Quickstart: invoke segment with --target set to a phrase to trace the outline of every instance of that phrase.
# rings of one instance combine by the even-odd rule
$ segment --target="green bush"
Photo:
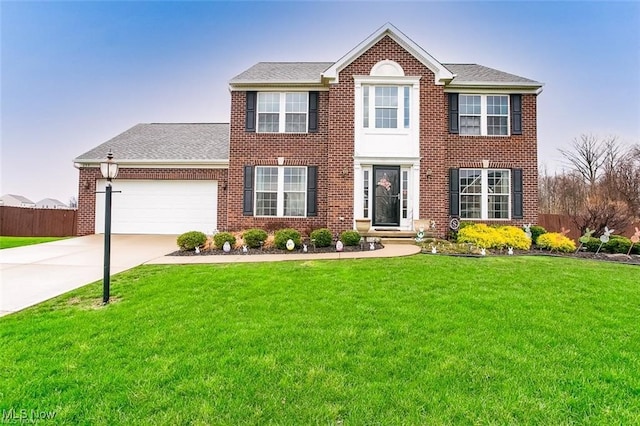
[[[321,228],[311,232],[310,237],[315,243],[315,247],[327,247],[331,245],[333,237],[329,230],[325,228]]]
[[[631,240],[625,236],[617,235],[613,235],[608,242],[604,244],[602,250],[608,253],[622,253],[626,254],[628,252],[631,245]]]
[[[181,250],[186,251],[193,250],[197,247],[200,247],[204,245],[207,239],[206,235],[199,231],[189,231],[178,236],[177,240],[177,244]]]
[[[236,240],[235,236],[228,232],[221,232],[219,233],[218,233],[213,237],[215,245],[217,248],[222,249],[224,245],[225,242],[229,242],[230,246],[233,248],[236,242]]]
[[[522,250],[529,250],[531,242],[526,236],[523,230],[514,226],[489,226],[480,223],[466,226],[458,232],[457,242],[462,243],[470,243],[476,246],[485,248],[502,249],[509,247]]]
[[[537,243],[538,247],[551,250],[555,250],[559,252],[571,252],[576,250],[576,247],[574,241],[560,233],[547,233],[538,237]]]
[[[267,232],[261,229],[248,229],[243,235],[243,239],[246,246],[250,248],[260,248],[262,243],[266,241],[268,236]]]
[[[586,250],[590,252],[596,252],[600,246],[601,242],[599,239],[600,238],[590,237],[587,243],[583,243],[583,248],[584,246]]]
[[[301,245],[301,238],[300,234],[297,230],[289,228],[284,228],[286,229],[281,229],[275,232],[274,245],[279,249],[286,250],[286,244],[289,239],[293,240],[296,248],[299,248]]]
[[[359,233],[357,231],[353,230],[348,230],[341,233],[340,237],[340,241],[342,241],[345,246],[356,246],[360,244],[361,237]]]
[[[533,243],[536,244],[538,236],[545,234],[547,231],[544,227],[536,225],[534,225],[530,227],[531,237]]]

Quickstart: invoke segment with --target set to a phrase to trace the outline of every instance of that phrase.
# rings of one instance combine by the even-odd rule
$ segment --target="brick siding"
[[[231,91],[229,170],[211,169],[122,169],[118,179],[214,179],[219,181],[218,206],[218,229],[223,230],[236,230],[258,227],[268,229],[289,226],[306,233],[325,226],[335,233],[352,228],[353,219],[354,89],[354,75],[369,75],[373,66],[381,60],[391,60],[399,63],[407,76],[420,76],[420,218],[437,221],[437,235],[444,236],[448,230],[449,212],[449,168],[477,167],[489,159],[490,167],[521,168],[523,172],[524,219],[499,222],[518,225],[537,222],[537,162],[536,95],[522,95],[522,134],[505,137],[463,136],[448,133],[448,98],[443,86],[435,84],[433,72],[426,67],[389,37],[385,36],[339,73],[339,82],[330,86],[328,91],[319,91],[318,132],[305,134],[261,133],[245,131],[246,91]],[[300,218],[256,217],[243,215],[243,168],[248,165],[278,165],[278,157],[285,157],[284,165],[318,166],[317,216]],[[79,191],[78,234],[83,235],[94,233],[95,183],[100,176],[98,168],[80,169]]]

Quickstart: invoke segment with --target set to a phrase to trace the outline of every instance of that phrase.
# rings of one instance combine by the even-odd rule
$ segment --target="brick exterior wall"
[[[518,225],[537,222],[537,172],[536,95],[523,95],[523,134],[506,137],[462,136],[448,133],[448,98],[443,86],[435,84],[435,75],[387,35],[339,73],[339,83],[331,85],[328,92],[320,92],[319,133],[295,135],[249,133],[244,130],[245,108],[245,92],[232,92],[231,132],[228,222],[231,229],[256,227],[290,226],[305,232],[313,228],[326,227],[335,233],[352,228],[353,217],[354,89],[353,75],[368,75],[375,64],[384,59],[398,62],[407,76],[420,76],[420,156],[420,217],[437,221],[437,234],[444,236],[448,230],[449,214],[449,168],[481,166],[483,160],[490,160],[490,167],[523,168],[524,219],[500,223]],[[256,218],[242,215],[243,166],[248,165],[276,165],[278,156],[286,157],[285,165],[318,165],[318,216],[311,218]]]
[[[218,210],[217,225],[219,229],[223,230],[227,229],[227,194],[224,188],[228,186],[227,173],[226,169],[177,168],[173,169],[159,168],[130,168],[120,167],[117,178],[114,182],[114,190],[117,190],[117,181],[128,179],[169,180],[218,180]],[[95,233],[95,215],[96,197],[101,195],[96,193],[96,184],[98,179],[103,179],[98,167],[92,168],[81,168],[79,172],[78,205],[77,217],[78,222],[77,231],[78,235],[87,235]]]
[[[229,229],[236,230],[258,227],[265,229],[280,228],[286,226],[292,227],[306,233],[311,230],[327,226],[328,201],[332,182],[328,169],[328,152],[329,94],[326,90],[319,92],[318,107],[318,132],[305,134],[290,134],[278,133],[268,134],[245,131],[245,112],[246,92],[231,91],[231,102],[230,145],[228,204],[227,213]],[[318,214],[314,217],[289,218],[244,216],[242,211],[243,189],[243,175],[245,166],[265,165],[278,166],[277,157],[285,157],[284,166],[318,166]]]
[[[246,91],[231,91],[230,149],[228,170],[210,169],[122,169],[118,179],[214,179],[219,181],[218,208],[218,229],[223,230],[238,230],[256,227],[270,229],[293,227],[306,234],[313,229],[326,227],[335,233],[352,228],[353,221],[354,88],[354,75],[369,75],[373,66],[381,60],[391,60],[399,63],[407,76],[420,76],[420,219],[436,220],[438,235],[443,236],[448,232],[449,210],[449,168],[480,167],[483,160],[489,160],[491,167],[523,169],[524,220],[499,221],[504,224],[537,223],[537,164],[536,95],[522,95],[522,134],[505,137],[463,136],[448,133],[448,97],[443,86],[435,84],[433,73],[387,35],[340,72],[339,82],[319,92],[318,119],[318,132],[305,134],[261,133],[245,131]],[[285,157],[284,165],[318,166],[317,216],[300,218],[256,217],[243,215],[243,175],[245,166],[278,165],[278,157]],[[79,235],[94,233],[95,185],[100,176],[98,168],[80,169],[79,191],[78,230]]]

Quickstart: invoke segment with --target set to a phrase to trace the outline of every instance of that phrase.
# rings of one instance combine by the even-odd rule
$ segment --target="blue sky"
[[[71,159],[141,122],[228,122],[230,101],[227,82],[258,61],[335,61],[385,23],[389,21],[441,62],[481,64],[546,83],[538,102],[539,161],[553,170],[559,168],[558,148],[567,148],[572,139],[586,132],[602,136],[617,135],[623,143],[640,143],[640,2],[189,2],[1,2],[1,145],[0,194],[15,193],[37,201],[48,196],[65,202],[77,192],[77,173]]]

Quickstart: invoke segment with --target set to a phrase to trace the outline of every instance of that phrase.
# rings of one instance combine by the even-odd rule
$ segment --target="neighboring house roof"
[[[497,85],[522,86],[541,87],[542,83],[526,78],[477,64],[442,64],[455,74],[455,78],[450,82],[449,86],[462,85]]]
[[[35,203],[36,207],[41,207],[50,208],[61,207],[68,208],[68,206],[57,199],[45,198]]]
[[[77,157],[73,162],[80,163],[99,163],[104,161],[110,149],[117,163],[133,163],[142,162],[179,164],[184,163],[211,162],[227,162],[229,157],[229,123],[152,123],[150,124],[139,124],[91,150]]]
[[[0,199],[1,200],[3,205],[15,205],[24,204],[35,205],[35,203],[29,199],[25,197],[20,195],[10,194],[4,194]]]
[[[293,83],[308,84],[313,83],[320,84],[322,73],[328,68],[333,65],[333,62],[259,62],[240,74],[230,80],[230,85],[253,84],[286,83]]]

